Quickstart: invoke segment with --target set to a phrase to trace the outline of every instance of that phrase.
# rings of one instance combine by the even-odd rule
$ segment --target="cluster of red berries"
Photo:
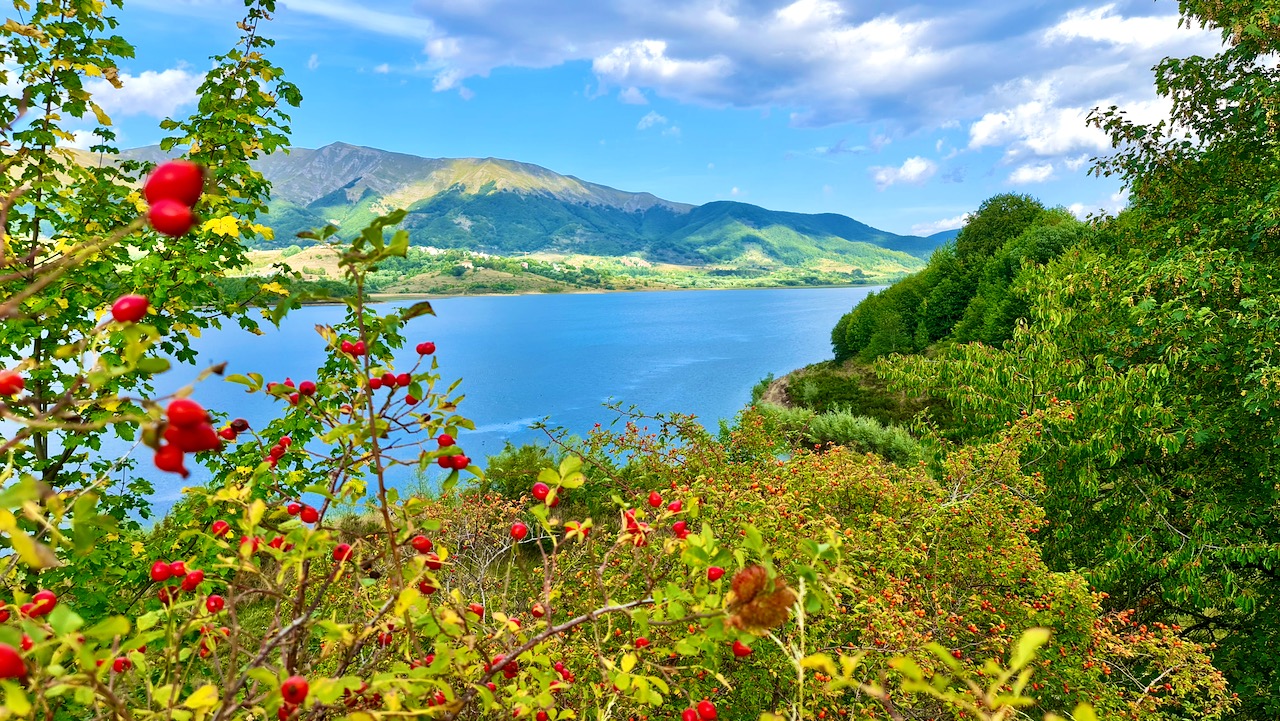
[[[288,436],[282,436],[268,451],[267,455],[262,459],[273,469],[277,467],[279,461],[285,454],[292,443],[292,439]],[[312,524],[316,521],[305,521]]]
[[[314,381],[304,381],[296,385],[291,378],[286,378],[283,383],[269,382],[266,386],[266,392],[273,394],[277,394],[277,388],[286,388],[293,392],[281,392],[282,395],[286,395],[291,405],[297,406],[301,397],[311,397],[316,393],[317,387]]]
[[[343,703],[349,709],[354,709],[363,707],[372,708],[376,708],[382,706],[382,697],[380,693],[368,693],[369,687],[368,683],[362,682],[360,686],[354,691],[349,688],[344,689],[343,694]],[[411,662],[410,667],[414,669],[414,662]]]
[[[353,342],[344,340],[340,344],[340,349],[342,353],[354,356],[362,356],[366,354],[367,350],[365,342],[361,340]]]
[[[185,479],[190,475],[184,464],[184,453],[190,453],[217,450],[221,448],[222,441],[211,425],[207,411],[192,399],[175,399],[168,407],[166,413],[168,425],[163,435],[164,441],[155,452],[154,463],[160,470],[178,473]]]
[[[534,498],[539,501],[545,503],[552,508],[558,506],[561,501],[562,495],[562,491],[557,488],[554,492],[547,484],[540,482],[536,482],[531,489],[531,493]]]
[[[291,502],[286,505],[286,512],[291,516],[298,516],[304,523],[311,524],[317,523],[320,517],[319,512],[316,508],[307,504],[302,504],[298,502]],[[289,440],[286,437],[281,440]]]
[[[148,218],[151,225],[157,232],[170,237],[182,237],[198,222],[192,208],[199,200],[204,190],[205,172],[201,166],[187,161],[169,161],[157,167],[144,184],[143,193],[149,205]]]
[[[248,421],[242,418],[238,418],[230,422],[227,427],[218,431],[218,435],[223,439],[230,442],[236,441],[239,433],[247,431],[250,427]]]
[[[681,715],[682,721],[714,721],[718,716],[716,707],[713,702],[705,699],[696,704],[696,708],[690,708],[683,711]]]
[[[162,560],[157,560],[152,564],[149,574],[152,581],[156,583],[164,583],[172,579],[181,579],[181,583],[176,586],[162,586],[157,593],[163,604],[168,605],[177,599],[179,591],[194,592],[204,580],[206,574],[201,570],[187,570],[184,561],[169,562]]]
[[[464,454],[456,454],[452,455],[444,455],[437,458],[437,464],[442,468],[458,470],[465,470],[471,463],[471,459]],[[455,440],[450,434],[443,434],[437,438],[440,450],[457,445]]]
[[[33,596],[31,601],[20,605],[19,612],[23,617],[36,618],[44,616],[51,612],[56,607],[58,600],[56,594],[48,590],[40,590]],[[11,617],[8,610],[0,607],[0,622],[5,622]]]

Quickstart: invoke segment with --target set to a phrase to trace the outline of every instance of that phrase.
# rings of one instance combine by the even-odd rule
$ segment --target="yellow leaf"
[[[99,105],[91,102],[90,107],[100,125],[109,126],[112,124],[111,119]]]
[[[634,653],[628,653],[623,658],[621,664],[621,668],[623,672],[629,672],[637,666],[638,658]]]
[[[183,705],[188,708],[195,709],[200,709],[214,706],[218,702],[219,696],[217,687],[212,684],[206,684],[194,692],[185,700]]]
[[[261,236],[267,240],[274,240],[274,232],[273,228],[259,224],[252,224],[248,227],[251,231]]]
[[[289,291],[279,283],[275,282],[262,284],[261,289],[263,290],[272,292],[278,295],[285,296],[289,295]]]
[[[202,229],[220,236],[226,237],[239,236],[239,224],[237,219],[233,216],[223,216],[223,217],[212,219],[207,221],[202,225]]]
[[[831,657],[825,654],[813,654],[801,660],[801,664],[802,668],[818,669],[823,671],[829,675],[836,675],[838,671]]]

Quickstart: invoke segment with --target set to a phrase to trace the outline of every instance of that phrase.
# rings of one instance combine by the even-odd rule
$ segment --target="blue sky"
[[[1151,67],[1163,56],[1213,53],[1221,46],[1218,34],[1179,26],[1174,0],[1118,0],[1114,2],[939,0],[429,0],[279,0],[279,10],[266,32],[278,41],[274,57],[306,98],[293,115],[294,144],[312,148],[338,141],[433,157],[492,156],[530,162],[599,183],[693,204],[731,198],[779,210],[842,213],[891,232],[924,234],[956,226],[987,197],[1005,191],[1025,192],[1080,213],[1123,206],[1119,184],[1087,175],[1090,158],[1108,151],[1106,138],[1083,122],[1092,107],[1116,104],[1145,120],[1163,117],[1169,106],[1154,95]],[[124,91],[98,86],[100,101],[122,128],[122,145],[145,145],[159,140],[158,118],[190,112],[207,57],[232,45],[243,3],[233,0],[126,0],[119,32],[136,45],[136,58],[123,62]]]

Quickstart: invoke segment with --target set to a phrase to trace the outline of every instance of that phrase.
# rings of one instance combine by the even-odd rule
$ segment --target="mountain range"
[[[261,159],[255,165],[273,185],[268,221],[276,235],[264,248],[304,244],[295,234],[331,223],[341,229],[359,229],[374,216],[400,207],[409,211],[403,225],[410,233],[412,245],[468,249],[504,255],[539,252],[604,256],[636,255],[650,261],[692,265],[799,266],[822,261],[883,273],[916,271],[935,247],[955,236],[954,230],[927,237],[895,235],[839,214],[807,214],[773,211],[749,204],[722,201],[693,205],[665,200],[650,193],[623,191],[554,172],[534,164],[491,158],[427,158],[336,142],[318,149],[296,148]],[[135,158],[158,159],[158,148],[141,148],[124,154]]]

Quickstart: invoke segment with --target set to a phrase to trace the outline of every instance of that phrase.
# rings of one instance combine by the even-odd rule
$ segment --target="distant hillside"
[[[404,223],[414,245],[465,249],[508,255],[539,252],[601,256],[638,256],[654,262],[735,267],[797,267],[824,262],[861,270],[868,278],[917,271],[934,248],[947,238],[892,235],[842,215],[777,212],[744,203],[715,202],[700,206],[672,202],[647,193],[626,192],[557,173],[536,165],[492,158],[437,159],[336,143],[317,149],[298,148],[263,159],[257,165],[274,188],[269,223],[276,231],[275,240],[263,247],[285,247],[299,242],[296,233],[332,223],[342,229],[362,227],[373,216],[400,207],[410,211]],[[155,159],[156,149],[145,148],[127,152],[132,157]]]

